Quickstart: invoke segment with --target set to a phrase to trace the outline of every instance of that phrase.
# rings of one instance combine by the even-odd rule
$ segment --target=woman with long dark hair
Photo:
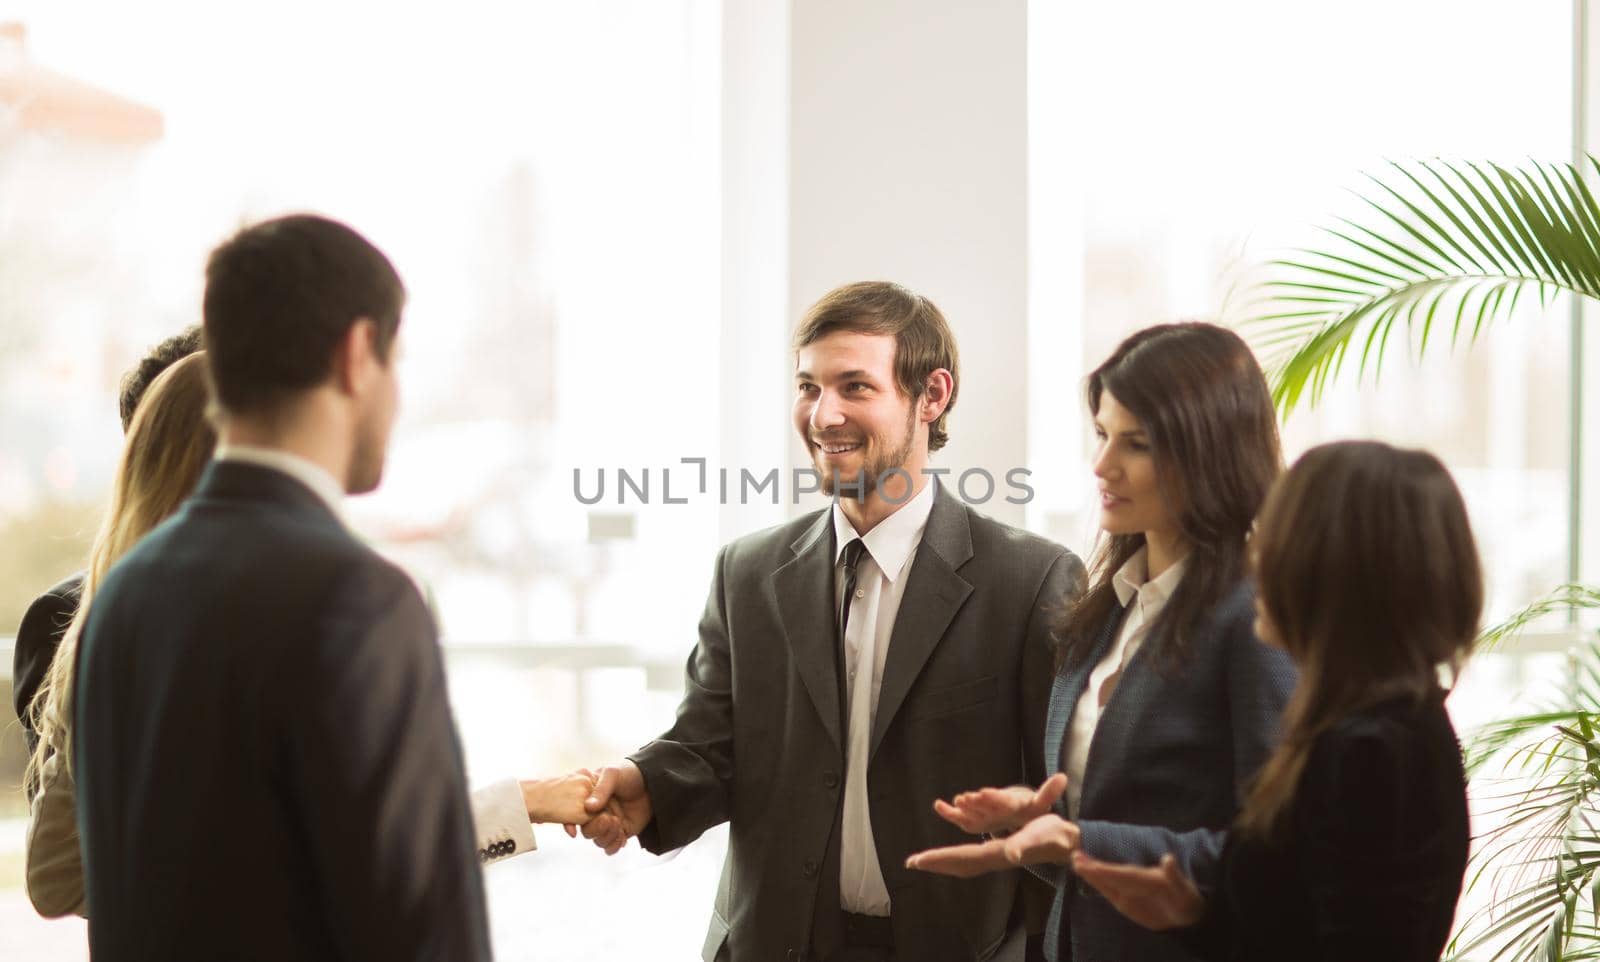
[[[1046,769],[1058,773],[1040,788],[983,789],[934,804],[939,814],[972,833],[1017,833],[1016,837],[920,853],[907,862],[913,868],[964,876],[1030,863],[1056,883],[1057,893],[1045,935],[1044,952],[1050,960],[1184,960],[1192,957],[1181,941],[1137,927],[1078,884],[1064,866],[1079,849],[1110,859],[1139,862],[1174,850],[1184,866],[1213,862],[1250,779],[1276,746],[1282,709],[1293,685],[1293,669],[1282,653],[1262,645],[1253,632],[1252,592],[1246,576],[1246,542],[1256,514],[1282,466],[1275,413],[1264,377],[1248,347],[1236,334],[1214,325],[1191,323],[1151,327],[1129,337],[1087,379],[1087,400],[1099,442],[1093,469],[1099,483],[1101,537],[1091,588],[1066,612],[1058,631],[1058,663],[1045,736]]]
[[[1293,957],[1331,962],[1433,962],[1446,943],[1464,878],[1469,842],[1465,779],[1458,741],[1444,706],[1441,667],[1454,677],[1476,636],[1483,595],[1480,564],[1462,498],[1445,468],[1432,455],[1371,442],[1347,442],[1315,448],[1300,459],[1270,496],[1253,543],[1259,588],[1257,630],[1262,638],[1287,650],[1301,673],[1285,719],[1285,739],[1258,776],[1205,896],[1174,856],[1122,866],[1079,855],[1073,863],[1080,877],[1131,919],[1153,929],[1176,929],[1207,958],[1251,962]]]

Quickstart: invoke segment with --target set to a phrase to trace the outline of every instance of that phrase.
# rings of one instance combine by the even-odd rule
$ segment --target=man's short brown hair
[[[958,356],[956,341],[943,314],[929,299],[892,282],[870,281],[844,285],[827,293],[808,310],[794,334],[793,349],[797,351],[837,330],[895,337],[895,376],[899,390],[916,401],[925,393],[928,375],[941,368],[950,371],[952,382],[950,397],[941,415],[929,426],[928,449],[936,452],[948,442],[946,423],[959,389]]]
[[[405,302],[405,288],[388,258],[365,238],[346,225],[317,215],[295,214],[246,227],[211,253],[207,266],[203,308],[203,334],[216,402],[229,415],[269,413],[288,397],[323,382],[331,375],[337,346],[359,320],[366,319],[374,325],[374,349],[378,360],[387,366]]]

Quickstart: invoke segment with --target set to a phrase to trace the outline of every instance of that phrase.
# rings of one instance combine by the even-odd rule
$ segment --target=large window
[[[1033,38],[1034,214],[1049,225],[1033,252],[1038,326],[1065,327],[1086,371],[1135,328],[1180,318],[1241,318],[1241,269],[1318,238],[1313,228],[1360,209],[1348,191],[1372,187],[1363,173],[1383,174],[1389,159],[1446,157],[1518,162],[1528,157],[1564,162],[1572,153],[1571,11],[1565,3],[1530,4],[1509,18],[1502,3],[1346,3],[1337,7],[1231,0],[1217,4],[1073,5],[1070,15],[1041,2]],[[1288,456],[1324,440],[1365,435],[1430,448],[1447,461],[1465,490],[1489,569],[1491,614],[1504,614],[1566,580],[1569,407],[1566,310],[1533,308],[1491,334],[1474,352],[1434,352],[1420,370],[1395,349],[1380,384],[1358,383],[1352,370],[1318,408],[1298,411],[1284,427]],[[1057,502],[1071,531],[1085,519],[1087,484]],[[1033,420],[1065,421],[1058,394],[1041,400]],[[1503,69],[1480,69],[1491,58]]]
[[[379,3],[287,3],[249,13],[197,3],[117,5],[23,1],[7,9],[27,26],[7,33],[0,65],[66,105],[17,101],[0,117],[0,527],[7,532],[0,635],[10,634],[32,596],[79,567],[119,448],[116,379],[150,344],[197,320],[205,252],[241,222],[307,208],[349,221],[390,254],[410,290],[400,349],[402,406],[382,491],[348,504],[353,525],[419,580],[439,617],[472,779],[553,773],[614,758],[669,722],[716,546],[717,506],[708,500],[662,508],[616,504],[615,471],[651,468],[660,503],[659,468],[685,456],[719,457],[718,3],[699,0],[450,4],[425,11]],[[658,940],[698,945],[718,872],[715,848],[660,865],[637,854],[609,862],[585,844],[542,830],[543,850],[486,874],[500,958],[652,957]],[[84,955],[82,925],[38,921],[21,890],[22,825],[14,725],[10,725],[0,828],[0,958],[70,958]],[[591,508],[573,497],[573,470],[608,473],[607,499]],[[610,925],[617,898],[661,908],[652,926]],[[89,89],[94,110],[73,112],[68,96]]]

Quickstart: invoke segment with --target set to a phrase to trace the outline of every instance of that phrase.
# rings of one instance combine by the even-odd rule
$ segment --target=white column
[[[895,280],[930,297],[950,319],[962,349],[960,392],[950,423],[951,444],[934,458],[934,466],[952,468],[951,483],[964,469],[986,469],[996,481],[993,497],[979,509],[1010,523],[1023,523],[1024,507],[1007,503],[1006,472],[1027,465],[1028,335],[1028,227],[1027,0],[803,0],[790,5],[788,155],[788,329],[812,301],[838,284],[865,279]],[[807,464],[797,441],[789,441],[789,464]],[[975,498],[987,487],[974,476],[969,490]]]
[[[722,208],[721,457],[707,471],[728,471],[728,493],[720,513],[720,537],[723,542],[782,520],[787,515],[784,497],[774,506],[768,493],[754,494],[741,504],[740,470],[747,467],[758,480],[775,468],[786,474],[790,364],[787,344],[792,322],[788,296],[789,56],[789,0],[724,0],[722,20]],[[720,474],[709,477],[709,495],[721,497]]]
[[[1572,469],[1577,473],[1573,509],[1578,517],[1573,532],[1577,550],[1576,566],[1571,575],[1584,584],[1600,584],[1600,330],[1596,329],[1600,314],[1593,303],[1579,300],[1574,304],[1574,317],[1581,330],[1574,333],[1574,376],[1572,386],[1576,399],[1573,410],[1576,455]],[[1600,180],[1587,156],[1600,152],[1600,23],[1589,0],[1574,0],[1576,36],[1574,70],[1574,161],[1583,171],[1592,189],[1600,189]],[[1594,617],[1585,620],[1593,625]]]
[[[1028,0],[1029,169],[1029,245],[1027,369],[1028,409],[1027,453],[1034,496],[1024,511],[1027,527],[1070,546],[1087,557],[1088,518],[1093,487],[1085,454],[1086,422],[1082,388],[1088,368],[1083,357],[1085,214],[1081,103],[1090,90],[1077,50],[1083,30],[1075,30],[1073,6],[1063,0]]]

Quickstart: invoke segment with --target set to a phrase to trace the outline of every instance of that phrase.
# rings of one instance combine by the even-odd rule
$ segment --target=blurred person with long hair
[[[84,912],[84,890],[70,775],[73,672],[78,640],[95,591],[115,562],[190,496],[216,445],[216,435],[206,416],[208,401],[204,353],[191,353],[166,368],[154,381],[132,415],[124,448],[114,476],[110,502],[92,547],[76,608],[30,709],[38,735],[25,771],[25,784],[32,803],[28,835],[26,885],[31,902],[46,918]]]
[[[1058,657],[1044,740],[1046,771],[1056,772],[1041,787],[988,788],[935,802],[935,811],[965,831],[1003,837],[919,853],[907,860],[911,868],[965,877],[1027,864],[1056,885],[1056,896],[1046,928],[1043,951],[1050,960],[1183,960],[1193,957],[1181,941],[1137,927],[1078,884],[1064,865],[1077,849],[1120,861],[1152,860],[1171,850],[1184,865],[1210,863],[1243,800],[1248,782],[1277,745],[1282,710],[1293,685],[1293,668],[1282,652],[1263,645],[1253,632],[1252,591],[1246,575],[1246,543],[1255,517],[1282,465],[1275,413],[1265,378],[1248,347],[1236,334],[1212,324],[1186,323],[1150,327],[1127,337],[1087,379],[1086,398],[1098,443],[1093,463],[1100,496],[1100,539],[1090,588],[1064,615],[1057,629]]]
[[[13,650],[12,691],[14,707],[22,725],[28,749],[31,754],[37,742],[35,718],[30,708],[36,704],[36,695],[48,672],[66,629],[77,611],[86,572],[79,571],[47,589],[30,604],[17,630]],[[197,324],[171,336],[152,347],[121,379],[118,395],[118,408],[123,435],[129,432],[134,412],[153,381],[175,362],[200,350],[202,335]]]
[[[1370,442],[1342,442],[1312,449],[1299,460],[1270,496],[1254,541],[1258,635],[1289,652],[1301,674],[1286,715],[1284,740],[1257,778],[1209,886],[1200,887],[1173,856],[1120,866],[1079,854],[1073,864],[1080,878],[1131,919],[1151,929],[1176,929],[1208,959],[1254,962],[1290,957],[1331,962],[1433,962],[1447,941],[1468,860],[1469,828],[1465,777],[1459,744],[1445,708],[1441,674],[1458,674],[1476,636],[1483,599],[1481,567],[1463,499],[1444,466],[1431,454]]]

